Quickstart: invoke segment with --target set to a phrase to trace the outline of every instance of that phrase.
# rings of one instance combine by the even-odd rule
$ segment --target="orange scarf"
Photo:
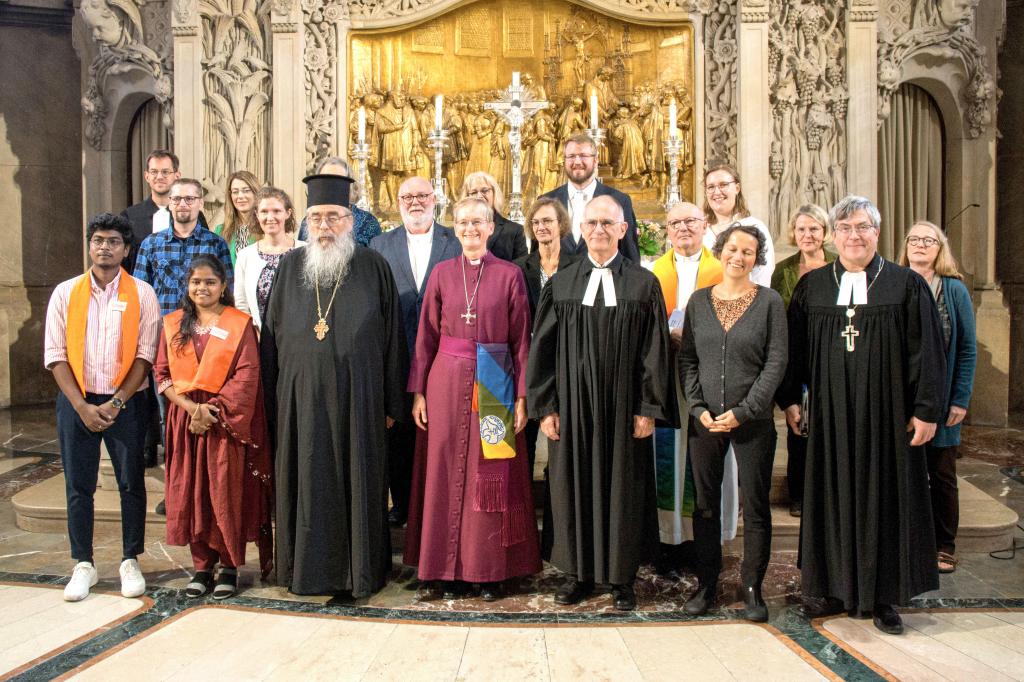
[[[211,393],[219,393],[226,380],[237,350],[251,318],[247,314],[232,307],[225,307],[216,326],[227,333],[223,339],[212,333],[205,348],[202,360],[198,361],[193,343],[188,343],[179,351],[173,347],[173,341],[180,328],[183,313],[180,309],[164,317],[163,321],[170,374],[176,393],[183,394],[195,390],[201,390]]]
[[[68,304],[66,326],[66,337],[68,362],[81,391],[85,396],[84,361],[89,307],[92,294],[92,278],[90,272],[86,272],[74,285],[71,291]],[[118,287],[118,301],[126,304],[125,310],[121,313],[120,360],[119,370],[114,382],[115,386],[120,386],[134,362],[137,352],[141,311],[137,286],[135,280],[122,267]]]
[[[653,273],[659,281],[666,305],[667,315],[671,316],[677,305],[677,290],[678,282],[673,249],[669,251],[657,260],[653,267]],[[714,257],[706,247],[702,247],[695,290],[700,289],[720,283],[723,277],[723,269],[719,260]]]

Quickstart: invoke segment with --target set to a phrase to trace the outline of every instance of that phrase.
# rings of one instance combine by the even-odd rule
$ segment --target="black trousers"
[[[958,529],[959,517],[958,487],[956,472],[956,462],[958,447],[935,447],[929,444],[926,448],[933,521],[935,529],[937,551],[953,554],[955,550],[955,541]]]
[[[803,498],[807,448],[808,438],[792,433],[787,424],[787,480],[790,502],[802,502]]]
[[[744,551],[741,568],[743,586],[759,586],[766,572],[770,556],[772,529],[770,494],[773,461],[777,436],[773,419],[764,419],[744,423],[728,434],[710,433],[696,418],[690,418],[688,456],[691,462],[696,488],[696,507],[692,518],[699,579],[703,585],[716,584],[722,565],[721,530],[721,490],[724,474],[724,461],[730,442],[734,447],[738,467],[739,485],[743,507],[743,533]]]
[[[389,487],[394,511],[402,520],[408,516],[413,461],[416,442],[416,434],[417,428],[414,423],[410,422],[396,422],[388,432],[388,473]]]
[[[77,561],[93,561],[94,495],[97,486],[101,441],[106,445],[114,470],[120,494],[123,558],[133,558],[144,552],[146,501],[144,456],[143,451],[149,420],[149,399],[144,390],[130,398],[125,408],[110,427],[98,433],[89,430],[63,393],[58,394],[56,406],[58,437],[66,482],[68,526],[72,557]],[[90,404],[98,405],[109,401],[111,396],[88,393],[85,398]]]

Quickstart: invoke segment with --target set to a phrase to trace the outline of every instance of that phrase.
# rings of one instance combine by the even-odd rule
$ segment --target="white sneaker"
[[[119,571],[121,579],[121,592],[124,597],[131,598],[137,597],[143,594],[146,588],[146,582],[136,559],[126,559],[121,563]]]
[[[89,594],[90,588],[96,585],[98,581],[98,574],[94,566],[87,562],[79,562],[75,566],[70,580],[64,590],[64,599],[71,602],[80,601],[86,598]]]

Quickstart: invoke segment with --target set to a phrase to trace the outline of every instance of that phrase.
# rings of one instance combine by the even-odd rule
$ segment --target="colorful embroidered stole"
[[[514,421],[515,388],[511,355],[507,343],[477,343],[477,366],[473,408],[479,413],[480,434],[483,458],[488,459],[510,459],[516,456]]]
[[[677,292],[678,282],[673,249],[669,251],[656,261],[653,267],[653,273],[658,280],[661,287],[666,306],[667,315],[671,315],[677,306]],[[723,272],[721,263],[711,253],[706,247],[702,247],[695,290],[714,285],[722,281]]]

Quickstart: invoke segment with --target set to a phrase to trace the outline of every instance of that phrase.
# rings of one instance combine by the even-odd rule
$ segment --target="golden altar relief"
[[[495,177],[507,195],[512,191],[512,157],[507,119],[483,106],[500,99],[517,71],[530,98],[551,104],[526,120],[520,131],[523,205],[528,207],[535,197],[563,183],[562,150],[565,138],[591,127],[593,119],[604,132],[599,171],[602,181],[629,193],[641,218],[662,218],[670,168],[663,144],[669,136],[670,105],[676,102],[678,137],[684,142],[678,170],[683,199],[694,197],[694,46],[692,25],[644,25],[602,15],[565,1],[481,0],[463,5],[437,17],[396,30],[352,31],[349,38],[349,148],[358,141],[358,110],[365,110],[364,138],[370,149],[367,164],[367,193],[374,211],[384,218],[397,219],[397,190],[403,179],[415,175],[432,178],[434,154],[429,139],[438,122],[434,96],[443,95],[440,122],[448,137],[442,163],[450,197],[455,197],[466,174],[482,169]]]

